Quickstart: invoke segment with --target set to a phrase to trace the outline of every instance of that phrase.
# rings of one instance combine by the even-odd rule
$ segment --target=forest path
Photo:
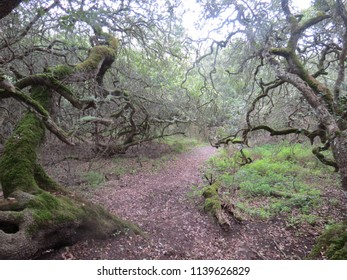
[[[285,220],[280,217],[265,220],[249,219],[238,223],[231,219],[231,229],[226,232],[217,224],[216,220],[202,209],[203,202],[201,196],[192,196],[192,186],[202,186],[202,169],[204,162],[216,153],[216,149],[209,147],[197,147],[189,151],[178,154],[163,154],[153,161],[143,156],[141,164],[140,158],[122,161],[122,168],[127,171],[120,176],[109,174],[108,181],[103,186],[88,194],[89,200],[102,205],[111,212],[126,220],[138,224],[146,234],[146,238],[138,235],[122,235],[104,240],[87,240],[68,247],[62,248],[42,256],[43,259],[179,259],[296,259],[304,258],[310,250],[317,234],[309,230],[300,232],[294,227],[288,226]],[[146,148],[146,153],[150,155],[154,151]],[[105,161],[105,165],[112,163]]]
[[[165,163],[161,170],[123,175],[120,179],[107,182],[106,186],[96,191],[93,201],[102,204],[109,210],[124,219],[138,224],[147,233],[147,239],[140,236],[122,236],[105,240],[89,240],[61,250],[53,254],[52,258],[93,259],[244,259],[254,258],[254,253],[247,249],[239,235],[224,232],[217,224],[213,218],[208,215],[201,209],[201,205],[196,204],[189,195],[193,185],[197,185],[202,182],[202,175],[199,169],[208,158],[215,154],[216,149],[209,147],[198,147],[183,153]]]

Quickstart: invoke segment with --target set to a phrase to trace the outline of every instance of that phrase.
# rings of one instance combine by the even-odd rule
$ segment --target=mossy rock
[[[325,256],[327,259],[334,260],[347,260],[347,222],[343,222],[345,223],[330,225],[318,239],[316,244],[313,248],[311,252],[308,257],[308,259],[317,259],[321,257],[321,255]]]

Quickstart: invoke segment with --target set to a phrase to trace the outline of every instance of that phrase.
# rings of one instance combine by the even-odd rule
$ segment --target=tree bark
[[[70,194],[62,187],[49,177],[37,161],[37,152],[45,137],[45,127],[44,120],[33,112],[27,112],[17,126],[13,134],[6,144],[3,155],[0,161],[0,179],[5,199],[0,201],[0,259],[22,259],[33,258],[45,250],[65,245],[70,245],[81,239],[92,237],[97,238],[103,238],[124,232],[131,232],[140,233],[139,228],[112,215],[102,208]],[[51,96],[48,88],[33,86],[32,91],[32,97],[46,109],[50,104],[49,100]]]
[[[0,19],[1,19],[11,13],[22,1],[23,0],[10,0],[12,1],[6,0],[0,0]]]
[[[345,130],[338,134],[334,140],[332,142],[332,149],[334,156],[335,159],[339,168],[340,178],[341,176],[342,185],[343,189],[347,192],[347,131]]]
[[[0,97],[5,98],[13,97],[25,103],[33,109],[26,113],[16,127],[13,134],[5,145],[4,151],[0,161],[0,180],[5,199],[0,199],[0,259],[22,259],[33,258],[45,250],[74,243],[81,239],[88,238],[104,238],[118,235],[122,233],[134,233],[141,234],[141,230],[137,226],[126,222],[108,212],[103,208],[77,197],[71,194],[47,175],[37,161],[37,152],[45,137],[45,129],[47,128],[64,141],[64,138],[50,118],[52,107],[53,91],[59,93],[79,109],[85,108],[84,104],[75,98],[70,91],[59,82],[57,78],[75,74],[85,78],[96,77],[102,68],[105,73],[104,64],[106,59],[108,67],[115,57],[117,44],[114,39],[114,44],[109,46],[98,46],[92,49],[88,58],[72,70],[67,67],[56,67],[53,76],[46,73],[39,75],[37,79],[31,77],[25,78],[14,87],[9,87],[0,83]],[[20,90],[30,85],[30,97]],[[5,81],[2,77],[1,81]]]

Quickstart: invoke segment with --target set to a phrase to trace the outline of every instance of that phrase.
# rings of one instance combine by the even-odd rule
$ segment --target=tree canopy
[[[282,0],[265,3],[260,1],[245,2],[239,1],[199,1],[204,7],[203,17],[208,21],[219,19],[215,32],[222,34],[223,39],[215,39],[211,42],[209,51],[206,55],[214,57],[210,72],[205,76],[217,90],[218,70],[227,72],[230,78],[248,76],[249,78],[238,90],[240,95],[249,96],[248,107],[245,113],[245,126],[236,128],[235,132],[217,141],[216,145],[232,142],[240,137],[246,145],[251,131],[266,130],[272,135],[298,134],[307,136],[313,144],[316,137],[323,145],[312,150],[321,161],[338,169],[342,177],[344,187],[346,187],[345,137],[346,129],[346,94],[344,80],[345,76],[346,44],[346,7],[344,1],[315,1],[311,7],[305,10],[298,10],[291,5],[291,1]],[[283,113],[287,117],[281,116],[282,123],[269,124],[263,117],[270,114],[282,103],[281,99],[287,99],[290,104]],[[327,159],[320,152],[330,148],[334,151],[335,162]],[[231,84],[230,88],[235,88],[235,84]],[[222,64],[222,69],[216,66]]]

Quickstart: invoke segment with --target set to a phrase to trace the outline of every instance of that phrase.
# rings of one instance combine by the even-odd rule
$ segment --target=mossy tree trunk
[[[80,239],[89,237],[102,238],[128,232],[141,233],[135,225],[130,224],[109,213],[103,208],[70,194],[61,186],[49,177],[37,161],[37,153],[40,145],[44,140],[46,127],[65,142],[69,143],[66,136],[53,122],[49,114],[52,108],[52,92],[58,92],[77,108],[83,109],[91,104],[84,104],[75,98],[68,89],[59,83],[57,79],[75,75],[80,78],[82,73],[89,79],[94,76],[100,78],[100,69],[105,73],[105,66],[110,67],[110,61],[114,59],[116,43],[108,47],[96,47],[84,62],[69,71],[59,71],[51,76],[40,75],[19,81],[15,87],[5,87],[0,85],[0,97],[7,98],[12,97],[31,106],[32,110],[28,111],[22,118],[15,129],[13,134],[5,145],[3,154],[0,160],[0,180],[5,199],[0,200],[0,259],[20,259],[33,258],[45,250],[74,243]],[[31,87],[30,96],[19,90],[27,86]]]
[[[286,133],[281,132],[280,134],[298,133],[303,134],[310,138],[312,144],[314,139],[317,135],[325,146],[322,150],[326,150],[331,147],[334,155],[335,162],[324,159],[324,155],[319,153],[320,149],[315,149],[314,154],[325,164],[335,167],[340,172],[343,189],[347,190],[347,121],[347,106],[345,98],[341,93],[342,86],[346,72],[345,62],[347,58],[347,10],[340,0],[335,2],[336,15],[344,24],[340,26],[344,32],[342,48],[339,54],[339,63],[336,71],[338,76],[332,88],[329,84],[325,84],[315,73],[311,73],[312,70],[306,67],[306,63],[301,57],[298,51],[298,47],[301,37],[303,37],[306,31],[330,18],[330,15],[321,12],[316,14],[305,20],[298,19],[290,10],[288,0],[282,0],[281,5],[287,21],[287,25],[290,29],[286,46],[280,48],[272,46],[270,41],[263,50],[262,55],[265,60],[272,68],[281,81],[278,85],[285,83],[290,84],[295,87],[315,113],[320,129],[309,133],[304,129],[288,129]],[[269,131],[272,135],[276,135],[274,129],[264,129]],[[269,91],[272,87],[270,86],[265,90]],[[323,131],[323,136],[318,132]],[[322,50],[322,55],[324,58],[324,53]]]
[[[15,259],[32,258],[44,250],[60,246],[72,244],[81,238],[90,237],[97,237],[102,238],[117,233],[128,231],[139,232],[137,228],[110,214],[102,208],[72,196],[48,176],[37,161],[37,152],[44,139],[45,131],[44,122],[33,112],[27,112],[17,126],[12,136],[5,145],[4,153],[0,162],[0,178],[5,199],[0,205],[0,259]],[[48,106],[49,89],[42,87],[37,87],[34,96],[37,100],[41,100],[41,105]],[[47,101],[45,105],[43,99]]]

